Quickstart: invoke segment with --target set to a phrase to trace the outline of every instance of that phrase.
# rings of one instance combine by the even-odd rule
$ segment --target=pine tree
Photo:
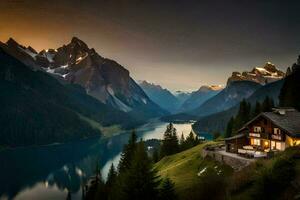
[[[191,131],[185,141],[186,147],[186,149],[193,148],[191,147],[195,146],[195,140],[194,133]]]
[[[121,155],[120,161],[118,166],[118,170],[119,174],[121,174],[127,170],[130,166],[132,159],[133,156],[136,149],[137,136],[136,135],[135,131],[132,131],[128,144],[125,145],[123,151]]]
[[[174,200],[178,199],[178,198],[175,192],[175,187],[174,189],[175,184],[168,178],[167,178],[163,180],[162,185],[160,191],[160,198],[158,199],[163,200]]]
[[[265,112],[271,112],[273,107],[274,107],[274,103],[273,99],[270,99],[268,95],[264,100],[262,104],[262,111]]]
[[[255,107],[253,111],[252,117],[254,117],[258,115],[262,112],[262,107],[260,103],[261,102],[256,101]]]
[[[119,185],[120,189],[120,194],[117,199],[122,199],[126,200],[135,199],[141,199],[146,200],[157,199],[158,195],[158,188],[159,182],[158,177],[153,169],[152,163],[150,159],[148,158],[143,141],[138,143],[137,148],[132,160],[132,164],[122,179],[122,183]]]
[[[157,149],[158,148],[155,148],[152,155],[152,159],[154,163],[158,162],[159,160],[159,153]]]
[[[115,168],[113,163],[112,162],[107,178],[106,185],[108,189],[109,191],[115,183],[117,178],[117,172]]]
[[[183,133],[182,132],[180,139],[179,144],[182,145],[184,144],[185,140]]]
[[[228,123],[226,128],[225,137],[226,138],[231,137],[233,134],[234,123],[234,119],[232,116]]]
[[[234,131],[236,131],[240,129],[244,124],[250,120],[251,108],[251,104],[246,102],[246,101],[244,98],[240,103],[240,105],[238,113],[235,118],[234,129]]]
[[[280,100],[280,106],[287,107],[293,107],[299,110],[300,110],[300,93],[299,95],[300,85],[299,81],[300,77],[300,71],[295,69],[297,68],[295,66],[293,72],[288,78],[287,76],[282,87],[279,98]]]
[[[280,102],[280,106],[285,107],[293,107],[297,109],[298,110],[300,110],[300,92],[299,94],[300,88],[300,65],[295,64],[294,68],[293,66],[293,71],[291,75],[285,78],[284,83],[281,89],[279,97]]]
[[[106,199],[107,198],[107,194],[105,189],[105,185],[102,179],[100,168],[98,163],[97,163],[95,172],[96,176],[95,177],[91,182],[91,184],[88,188],[86,192],[85,198],[89,200],[92,199],[99,199],[101,197],[102,199]]]
[[[168,126],[167,124],[166,132],[165,130],[163,141],[162,139],[162,143],[160,155],[162,157],[169,155],[171,155],[178,152],[179,150],[179,143],[177,135],[176,130],[171,122]]]

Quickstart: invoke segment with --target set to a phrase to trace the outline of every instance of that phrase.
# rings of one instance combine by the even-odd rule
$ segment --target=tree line
[[[163,138],[160,143],[159,147],[156,147],[151,156],[147,153],[147,149],[143,140],[137,141],[137,137],[135,131],[132,132],[128,142],[124,147],[121,156],[118,166],[116,168],[112,163],[106,181],[103,180],[99,167],[96,167],[96,175],[90,182],[84,190],[84,200],[102,199],[113,200],[117,199],[124,200],[135,199],[174,200],[178,199],[174,188],[174,183],[168,178],[161,178],[154,169],[154,163],[157,162],[164,157],[171,155],[195,146],[201,142],[199,138],[192,132],[185,138],[182,133],[180,140],[178,138],[176,129],[172,123],[167,125]]]
[[[191,131],[187,137],[185,138],[182,132],[180,139],[178,138],[177,131],[173,124],[169,123],[164,134],[160,147],[158,149],[154,150],[153,157],[155,162],[156,162],[163,158],[163,157],[175,154],[193,147],[201,143],[201,141],[197,135],[196,135]]]
[[[154,199],[165,200],[177,199],[174,187],[174,183],[168,178],[162,179],[153,168],[153,160],[148,156],[143,139],[137,142],[137,137],[134,131],[133,131],[127,144],[124,146],[119,164],[116,169],[112,163],[106,181],[103,180],[99,168],[97,167],[95,177],[87,187],[83,199],[88,200],[98,199],[117,200],[141,199],[146,200]]]
[[[252,108],[251,103],[247,102],[244,98],[240,103],[238,112],[236,116],[231,118],[227,124],[224,136],[226,138],[230,137],[235,135],[238,130],[243,127],[243,125],[262,112],[271,112],[275,104],[274,103],[273,99],[272,99],[267,96],[266,97],[262,103],[261,103],[257,101],[253,107]]]

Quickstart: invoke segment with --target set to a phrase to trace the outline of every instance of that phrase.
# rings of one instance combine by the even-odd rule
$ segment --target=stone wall
[[[204,158],[208,156],[212,158],[221,163],[227,164],[227,165],[231,166],[234,170],[238,171],[247,166],[251,163],[251,161],[243,158],[239,158],[237,155],[233,154],[232,156],[223,154],[219,151],[215,151],[207,150],[203,149],[202,152],[202,157]]]

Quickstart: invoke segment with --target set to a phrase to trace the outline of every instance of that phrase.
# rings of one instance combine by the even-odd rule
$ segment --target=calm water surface
[[[12,199],[21,200],[30,200],[39,199],[43,200],[54,199],[66,199],[69,191],[73,199],[81,199],[81,187],[95,170],[96,163],[100,160],[102,173],[105,179],[111,163],[118,164],[124,143],[126,145],[130,132],[107,139],[101,139],[97,137],[70,143],[53,145],[38,147],[20,148],[12,150],[8,150],[0,152],[0,200]],[[139,137],[145,140],[154,138],[161,139],[165,130],[167,123],[155,121],[142,126],[136,130]],[[178,135],[188,135],[191,130],[191,123],[177,124],[174,125],[177,130]]]

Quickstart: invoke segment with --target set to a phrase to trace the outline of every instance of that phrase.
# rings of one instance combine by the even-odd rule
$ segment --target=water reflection
[[[127,141],[130,133],[126,133],[109,139],[92,138],[66,144],[45,146],[41,147],[21,148],[0,152],[0,199],[65,199],[72,193],[72,199],[81,199],[81,190],[82,186],[90,176],[94,174],[96,163],[100,162],[104,179],[112,162],[117,166],[123,146]],[[159,122],[155,122],[139,128],[137,132],[140,138],[148,139],[155,138],[161,138],[166,127],[166,123]],[[185,136],[191,131],[191,124],[174,125],[178,129],[178,134],[184,133]]]

